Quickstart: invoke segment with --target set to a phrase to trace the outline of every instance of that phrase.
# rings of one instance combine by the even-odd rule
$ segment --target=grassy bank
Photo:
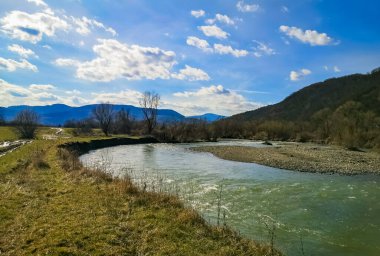
[[[18,139],[18,137],[15,131],[15,130],[10,127],[2,126],[0,126],[0,144],[3,141],[10,141]]]
[[[283,169],[307,172],[332,173],[336,173],[348,175],[368,173],[380,174],[380,154],[373,152],[365,152],[351,151],[340,147],[332,146],[323,146],[307,143],[280,143],[275,146],[259,148],[236,146],[210,146],[193,148],[200,152],[209,152],[220,158],[228,160],[244,162],[250,162]]]
[[[176,197],[160,194],[140,191],[127,179],[113,179],[104,173],[91,171],[82,167],[76,158],[67,148],[58,147],[64,143],[80,141],[85,142],[91,138],[83,139],[54,140],[36,140],[0,158],[0,231],[0,255],[28,255],[32,254],[63,255],[273,255],[269,246],[262,246],[253,241],[244,239],[228,229],[210,226],[194,211],[185,207]]]

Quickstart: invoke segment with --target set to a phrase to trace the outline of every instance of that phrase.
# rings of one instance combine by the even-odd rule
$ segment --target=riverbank
[[[106,145],[108,138],[75,138],[58,140],[36,140],[17,149],[0,158],[0,231],[0,255],[24,255],[37,254],[60,255],[259,255],[272,255],[270,246],[262,245],[244,238],[227,228],[215,227],[208,224],[193,210],[185,207],[176,197],[163,194],[142,191],[133,185],[129,179],[115,179],[102,172],[85,169],[72,151],[79,148],[80,152]]]
[[[304,172],[333,173],[337,173],[345,175],[368,174],[380,174],[380,154],[373,152],[367,152],[351,151],[340,147],[332,146],[328,146],[306,143],[284,143],[277,143],[273,146],[263,147],[259,148],[240,146],[214,146],[196,147],[191,149],[200,152],[209,152],[222,159],[235,161],[256,163],[277,168],[285,169]]]

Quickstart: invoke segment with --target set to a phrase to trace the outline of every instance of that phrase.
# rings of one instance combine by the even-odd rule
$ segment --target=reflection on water
[[[248,163],[233,162],[219,159],[208,153],[199,153],[188,150],[189,147],[214,144],[210,143],[200,144],[157,144],[121,146],[93,151],[80,158],[86,164],[112,159],[112,173],[118,177],[127,174],[134,177],[136,182],[147,183],[150,189],[161,190],[177,194],[188,203],[193,205],[209,222],[216,223],[218,205],[217,200],[220,187],[223,185],[221,212],[225,215],[226,223],[246,236],[268,242],[268,228],[275,228],[275,245],[288,255],[302,255],[301,249],[302,245],[306,255],[380,255],[380,176],[352,176],[326,175],[294,172]],[[258,142],[240,141],[224,141],[216,144],[261,146]]]

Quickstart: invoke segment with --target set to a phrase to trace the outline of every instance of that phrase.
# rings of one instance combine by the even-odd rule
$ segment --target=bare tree
[[[97,105],[95,109],[92,111],[95,118],[99,123],[101,129],[106,136],[108,136],[110,131],[113,117],[114,111],[113,112],[113,107],[111,104],[107,103],[104,103]]]
[[[139,101],[144,117],[144,118],[146,125],[146,129],[148,134],[151,134],[157,124],[157,109],[159,104],[160,98],[159,94],[152,92],[148,91],[144,92],[143,96]]]
[[[1,125],[5,124],[5,120],[3,112],[5,112],[2,110],[4,109],[0,107],[0,125]]]
[[[35,136],[39,121],[39,118],[37,113],[29,109],[24,109],[18,113],[13,121],[15,128],[19,134],[21,138],[27,139],[31,139],[35,137]]]
[[[132,125],[132,121],[133,121],[130,114],[130,111],[129,110],[125,111],[123,107],[121,110],[116,113],[114,123],[114,132],[121,134],[129,134],[131,131]]]

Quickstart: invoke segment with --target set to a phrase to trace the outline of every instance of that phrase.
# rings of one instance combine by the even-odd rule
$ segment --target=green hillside
[[[380,69],[376,69],[367,74],[356,74],[328,80],[308,86],[294,93],[279,103],[232,116],[214,124],[214,131],[217,137],[250,138],[269,140],[314,141],[343,145],[349,148],[375,148],[380,149]]]
[[[322,109],[327,108],[334,110],[343,104],[349,101],[353,101],[361,103],[365,109],[370,110],[380,116],[380,70],[377,69],[368,74],[357,74],[336,78],[329,79],[325,81],[308,86],[294,93],[281,102],[273,105],[268,106],[255,110],[239,114],[231,117],[231,119],[243,121],[252,120],[281,120],[296,121],[309,120],[314,114]]]

